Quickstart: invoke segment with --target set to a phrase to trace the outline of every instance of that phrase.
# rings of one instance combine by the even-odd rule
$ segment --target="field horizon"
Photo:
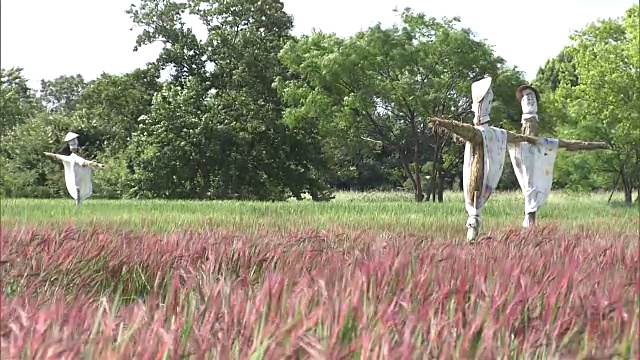
[[[233,229],[252,232],[265,228],[288,229],[292,227],[324,229],[333,228],[428,233],[449,237],[463,235],[465,230],[466,213],[461,192],[445,192],[444,203],[423,202],[415,203],[411,193],[394,191],[388,192],[372,191],[368,192],[337,192],[335,199],[329,202],[296,201],[270,202],[225,200],[196,201],[184,200],[117,200],[89,199],[78,209],[71,199],[3,199],[0,205],[3,227],[12,228],[18,226],[69,226],[110,228],[140,231],[165,232],[177,229],[204,230],[211,228]],[[640,231],[640,205],[624,205],[621,194],[615,194],[612,203],[607,203],[609,193],[589,193],[579,194],[552,192],[548,200],[538,213],[537,217],[539,224],[557,226],[570,231],[611,230],[611,218],[615,218],[615,229],[624,232]],[[495,192],[483,211],[483,230],[520,227],[523,215],[522,193],[515,192]]]

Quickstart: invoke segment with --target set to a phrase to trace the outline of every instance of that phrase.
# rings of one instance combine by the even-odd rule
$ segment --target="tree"
[[[576,68],[572,54],[566,46],[557,56],[546,61],[543,67],[539,68],[534,81],[536,87],[542,92],[554,92],[562,83],[566,86],[575,87],[580,83],[576,72]]]
[[[432,116],[462,119],[470,115],[470,86],[472,78],[487,75],[497,76],[502,60],[496,57],[486,44],[472,39],[470,29],[456,29],[457,18],[438,21],[423,14],[416,14],[407,8],[401,14],[402,23],[385,29],[378,24],[349,38],[343,39],[331,34],[317,33],[289,42],[279,56],[291,72],[291,77],[278,79],[276,86],[289,106],[285,112],[285,118],[291,126],[315,129],[324,138],[339,140],[347,138],[354,144],[364,138],[392,150],[399,159],[405,176],[411,181],[416,202],[424,199],[422,168],[428,158],[432,160],[432,189],[441,188],[444,174],[443,150],[452,142],[449,133],[432,129],[425,120]]]
[[[571,36],[573,43],[565,52],[573,58],[572,63],[575,68],[575,77],[564,78],[550,98],[557,116],[558,131],[572,137],[583,137],[603,140],[611,145],[613,151],[594,154],[584,154],[582,163],[574,165],[584,167],[586,162],[592,164],[594,168],[587,172],[593,178],[609,173],[609,181],[620,180],[625,196],[625,202],[631,203],[634,189],[640,189],[640,106],[640,66],[638,18],[639,6],[635,5],[626,11],[625,18],[601,20],[592,23]],[[572,173],[581,173],[577,168]]]
[[[89,82],[77,100],[77,115],[85,126],[100,139],[100,144],[95,151],[100,151],[109,156],[116,156],[127,148],[132,133],[136,131],[139,124],[138,119],[150,111],[154,94],[160,90],[161,86],[159,81],[160,73],[157,69],[151,67],[147,69],[137,69],[127,74],[122,75],[102,74],[96,79]]]
[[[35,91],[28,86],[27,80],[22,74],[23,69],[18,67],[14,67],[10,69],[0,69],[0,107],[2,110],[2,117],[0,120],[0,131],[5,135],[15,126],[20,124],[44,110],[41,104],[37,100]]]
[[[63,75],[51,80],[41,80],[41,86],[40,97],[49,111],[57,114],[70,115],[75,111],[78,98],[86,86],[83,76],[79,74],[70,76]]]
[[[317,200],[325,198],[325,188],[319,176],[322,164],[313,152],[313,144],[296,131],[291,131],[282,121],[283,106],[272,84],[275,77],[283,74],[285,69],[277,58],[278,52],[291,37],[292,18],[284,12],[282,2],[277,0],[225,1],[190,0],[185,2],[162,0],[143,0],[140,6],[132,6],[128,11],[135,24],[143,28],[135,48],[158,41],[166,44],[155,64],[158,69],[171,69],[171,80],[156,97],[151,110],[132,140],[133,150],[145,155],[136,159],[135,176],[149,180],[144,191],[154,196],[236,198],[270,200],[283,199],[290,195],[298,197],[306,190]],[[183,21],[186,14],[195,15],[207,29],[208,37],[201,41]],[[158,174],[168,172],[175,174],[173,180],[161,179]],[[173,151],[166,150],[169,144],[181,144]]]
[[[0,176],[3,196],[12,197],[29,197],[44,198],[66,196],[66,189],[64,183],[64,176],[61,165],[49,161],[43,156],[43,152],[59,152],[59,148],[63,143],[63,137],[69,129],[73,129],[75,124],[67,118],[42,112],[33,117],[28,119],[9,130],[3,137]]]

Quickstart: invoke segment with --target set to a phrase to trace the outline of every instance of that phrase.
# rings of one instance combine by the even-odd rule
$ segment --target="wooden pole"
[[[527,123],[523,123],[522,126],[521,131],[523,135],[532,136],[537,136],[538,123],[538,119],[539,118],[535,117],[531,119],[528,119]],[[534,212],[529,214],[525,214],[525,217],[529,217],[531,226],[535,225],[535,222],[536,212]]]

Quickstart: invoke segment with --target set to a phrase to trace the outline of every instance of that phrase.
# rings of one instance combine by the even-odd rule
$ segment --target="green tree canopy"
[[[431,157],[433,187],[447,169],[442,166],[456,163],[443,161],[447,147],[452,145],[449,133],[433,130],[426,121],[430,117],[443,117],[468,121],[470,117],[470,87],[472,79],[488,75],[496,77],[497,99],[512,103],[514,81],[521,81],[516,70],[504,68],[504,60],[496,56],[487,44],[473,39],[470,29],[457,29],[458,18],[437,20],[406,9],[400,14],[401,24],[386,28],[377,25],[347,38],[340,38],[332,34],[315,33],[290,42],[279,55],[290,70],[291,77],[279,78],[276,85],[289,107],[285,111],[285,119],[293,127],[315,128],[323,138],[331,139],[341,146],[346,143],[358,144],[365,138],[391,149],[399,159],[406,177],[411,180],[417,202],[423,200],[422,165]],[[498,124],[510,112],[498,102],[494,112]],[[458,149],[449,155],[457,159],[461,153]]]
[[[257,199],[283,199],[290,195],[300,197],[302,191],[308,191],[316,199],[323,199],[325,188],[317,173],[321,164],[306,139],[288,128],[282,121],[283,106],[273,85],[274,78],[286,73],[277,56],[285,43],[291,39],[292,19],[283,9],[283,3],[277,0],[223,1],[190,0],[185,2],[152,0],[143,0],[139,6],[132,6],[129,11],[135,24],[143,29],[137,41],[137,47],[159,41],[165,44],[154,66],[171,71],[171,79],[155,97],[153,105],[132,140],[136,155],[134,164],[135,182],[143,195],[167,197],[203,197]],[[194,15],[206,28],[208,36],[201,41],[184,22],[186,14]],[[168,176],[161,178],[155,175],[162,168]]]
[[[638,13],[639,5],[633,5],[622,18],[597,20],[571,36],[573,43],[561,53],[562,59],[567,60],[570,66],[552,80],[552,85],[558,83],[554,91],[543,98],[550,103],[550,112],[558,126],[557,131],[562,136],[592,140],[606,141],[611,145],[612,151],[582,154],[571,160],[562,155],[559,160],[560,171],[574,175],[574,179],[568,179],[575,187],[580,185],[576,173],[589,177],[588,187],[619,180],[625,193],[625,201],[631,203],[633,190],[640,188],[640,69]],[[541,72],[537,81],[544,83],[550,71],[561,62],[560,57]]]

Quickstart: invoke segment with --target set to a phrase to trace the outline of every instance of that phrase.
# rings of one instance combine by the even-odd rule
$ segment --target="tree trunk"
[[[409,179],[411,181],[414,192],[414,198],[417,202],[421,202],[423,200],[422,189],[421,178],[420,180],[419,172],[417,177],[412,173],[409,161],[404,155],[405,154],[400,154],[401,160],[405,174]],[[415,162],[414,165],[415,168]]]
[[[201,199],[206,199],[210,198],[211,182],[210,176],[207,165],[205,164],[203,170],[202,168],[200,174],[202,178],[202,184],[199,190],[198,198]]]
[[[431,187],[430,189],[431,199],[434,203],[436,201],[437,183],[438,178],[437,173],[438,173],[437,160],[437,150],[436,148],[436,153],[434,154],[433,163],[432,161],[431,182]]]
[[[625,203],[628,204],[632,204],[633,198],[632,199],[633,192],[633,188],[632,183],[626,176],[626,174],[622,173],[621,176],[622,185],[624,193]]]
[[[445,178],[445,174],[441,171],[439,171],[438,174],[437,188],[437,192],[438,202],[442,203],[443,201],[443,197]]]
[[[441,159],[441,137],[439,131],[434,131],[434,150],[432,166],[431,177],[431,198],[433,202],[436,202],[437,197],[439,202],[441,202],[439,192],[439,184],[441,180],[439,176],[441,165],[440,167]]]
[[[422,187],[421,174],[421,170],[422,166],[420,163],[420,159],[419,144],[417,141],[414,145],[414,174],[415,178],[414,197],[416,202],[422,202],[424,199],[424,195]]]
[[[620,175],[619,174],[615,181],[609,197],[608,199],[608,203],[610,203],[613,195],[618,185],[620,179]]]
[[[632,189],[630,188],[625,187],[624,191],[625,193],[625,203],[628,204],[632,204],[633,200],[632,195]]]

